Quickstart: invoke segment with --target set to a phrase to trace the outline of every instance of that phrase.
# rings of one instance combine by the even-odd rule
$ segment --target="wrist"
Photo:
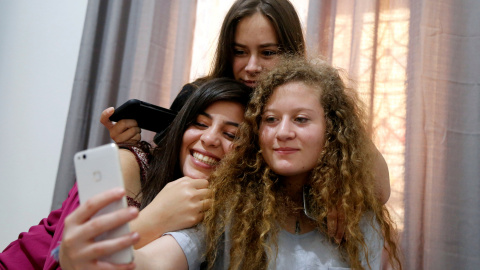
[[[135,231],[140,235],[140,239],[134,246],[135,250],[136,249],[140,248],[156,239],[160,237],[165,233],[164,226],[163,222],[158,222],[162,219],[161,215],[150,213],[146,208],[140,212],[138,217],[134,220],[130,222],[130,227],[131,231]]]

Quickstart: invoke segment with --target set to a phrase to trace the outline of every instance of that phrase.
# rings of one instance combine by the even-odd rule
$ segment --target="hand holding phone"
[[[139,234],[135,232],[118,238],[98,242],[94,239],[101,233],[114,228],[131,221],[138,216],[138,209],[130,207],[126,209],[122,209],[112,213],[93,218],[96,212],[113,202],[119,200],[125,195],[125,191],[120,188],[106,191],[98,194],[88,200],[88,206],[84,204],[75,209],[65,220],[64,224],[62,240],[58,254],[60,265],[64,269],[134,269],[135,265],[133,262],[126,264],[118,264],[105,261],[100,259],[135,244],[139,241]]]
[[[82,205],[89,199],[102,192],[116,188],[123,188],[123,177],[121,169],[118,151],[118,147],[114,144],[106,145],[78,152],[74,157],[74,162],[79,192],[80,202]],[[118,264],[123,264],[133,262],[133,248],[130,246],[112,254],[101,258],[100,260]],[[95,241],[99,241],[119,238],[129,234],[128,222],[111,230],[107,231],[95,238]],[[123,209],[128,207],[124,195],[120,200],[116,200],[98,211],[92,218]]]

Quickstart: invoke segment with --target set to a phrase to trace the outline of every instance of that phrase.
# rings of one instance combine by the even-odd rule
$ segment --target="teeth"
[[[205,163],[209,165],[214,166],[218,164],[218,161],[208,156],[206,156],[196,152],[194,152],[193,155],[194,158]]]

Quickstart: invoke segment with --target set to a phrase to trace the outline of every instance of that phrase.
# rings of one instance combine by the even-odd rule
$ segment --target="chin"
[[[196,172],[188,172],[183,175],[189,177],[191,178],[194,179],[207,179],[209,177],[209,173],[208,175],[202,172],[194,171]]]

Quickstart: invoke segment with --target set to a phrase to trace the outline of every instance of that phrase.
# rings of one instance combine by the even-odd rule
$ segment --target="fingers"
[[[135,269],[135,265],[133,262],[128,264],[115,264],[99,261],[98,260],[96,269],[103,270],[131,270]]]
[[[202,189],[197,189],[195,198],[196,197],[200,199],[200,200],[207,199],[212,197],[212,191],[210,189],[206,188]]]
[[[118,122],[109,128],[110,136],[115,142],[120,143],[128,142],[135,143],[141,139],[141,130],[138,126],[137,120],[129,119],[123,119]]]
[[[97,212],[101,209],[113,202],[121,199],[125,194],[124,189],[120,188],[109,190],[96,195],[77,208],[68,218],[72,221],[76,223],[83,223],[89,219]]]
[[[95,269],[104,270],[131,270],[135,269],[136,266],[135,265],[132,261],[132,263],[119,265],[101,261],[97,261],[97,265],[96,265]]]
[[[110,116],[114,113],[114,109],[113,107],[109,107],[102,112],[100,117],[100,121],[106,128],[110,130],[113,126],[114,124],[109,119]]]
[[[346,224],[345,223],[345,215],[344,211],[340,210],[339,210],[337,214],[337,229],[336,233],[334,237],[336,242],[339,244],[342,240],[344,236]]]
[[[92,239],[107,231],[114,229],[132,220],[138,216],[138,209],[134,207],[128,207],[130,208],[123,209],[110,213],[98,216],[82,225],[83,228],[82,233],[86,239],[92,238]]]
[[[334,237],[336,233],[337,227],[337,209],[335,208],[331,210],[330,210],[328,214],[327,215],[327,223],[328,233],[329,237]]]
[[[88,246],[83,250],[83,254],[79,254],[86,260],[92,260],[106,256],[114,253],[134,245],[135,243],[139,241],[140,237],[138,233],[134,232],[125,235],[117,238],[95,242]]]
[[[201,201],[202,203],[202,208],[201,212],[204,212],[210,209],[212,205],[213,201],[212,199],[205,199]]]
[[[340,203],[336,208],[332,209],[327,215],[327,221],[328,235],[333,238],[337,244],[340,244],[344,236],[346,223],[345,225],[345,214],[342,209]]]
[[[188,181],[186,182],[191,183],[192,186],[197,189],[204,189],[208,188],[209,184],[208,180],[204,179],[195,179],[188,177],[184,177],[183,176],[182,181]]]
[[[123,119],[114,124],[109,118],[114,112],[114,107],[109,107],[103,111],[100,117],[100,122],[109,130],[110,136],[116,143],[135,143],[141,140],[141,130],[138,126],[137,120],[129,119]]]

